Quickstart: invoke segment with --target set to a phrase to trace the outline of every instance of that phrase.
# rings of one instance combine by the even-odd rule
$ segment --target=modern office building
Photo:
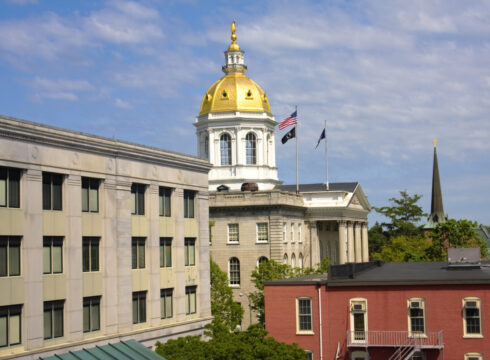
[[[89,135],[1,116],[0,127],[0,359],[33,359],[63,352],[130,339],[134,339],[149,347],[168,338],[202,333],[203,328],[210,320],[208,213],[208,162],[197,158],[140,145]]]
[[[231,29],[231,43],[225,53],[224,76],[216,82],[205,92],[195,124],[199,157],[210,161],[213,166],[209,174],[209,206],[212,238],[211,255],[220,267],[228,273],[235,300],[241,303],[245,311],[243,328],[256,321],[250,310],[249,293],[255,290],[250,280],[251,274],[259,262],[271,259],[298,267],[314,267],[327,255],[335,264],[369,261],[368,246],[367,215],[370,210],[370,205],[359,183],[354,182],[322,184],[300,184],[297,192],[296,186],[282,185],[278,179],[275,154],[275,128],[277,124],[271,110],[267,95],[259,85],[245,75],[246,69],[244,53],[236,42],[235,23]]]

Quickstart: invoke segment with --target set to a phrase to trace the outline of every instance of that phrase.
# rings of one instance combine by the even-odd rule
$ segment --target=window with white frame
[[[283,243],[284,241],[286,244],[287,240],[286,236],[287,234],[287,225],[284,221],[283,226],[283,235],[282,233],[283,237],[282,235],[283,239]]]
[[[297,333],[312,333],[313,329],[312,312],[312,302],[311,298],[307,297],[300,297],[296,299],[297,315]]]
[[[257,242],[268,242],[268,232],[269,234],[268,227],[268,223],[264,222],[265,223],[257,223]]]
[[[229,282],[230,286],[239,286],[240,284],[240,262],[238,258],[234,257],[233,257],[229,259]]]
[[[298,243],[302,243],[302,224],[300,223],[299,222],[297,226],[298,238]]]
[[[307,360],[312,360],[314,359],[313,354],[313,352],[308,350],[305,350],[306,353],[305,358]]]
[[[256,136],[252,133],[251,132],[246,135],[246,147],[245,145],[246,151],[246,164],[249,165],[255,165],[257,160],[256,153]]]
[[[362,298],[356,298],[350,300],[350,323],[352,334],[352,342],[362,342],[366,341],[367,321],[367,300]]]
[[[21,343],[21,317],[22,305],[13,305],[9,306],[4,306],[0,307],[0,348],[13,346]]]
[[[220,136],[220,155],[221,165],[231,165],[232,153],[231,142],[231,138],[229,134],[225,133]]]
[[[291,243],[294,243],[295,242],[294,233],[294,223],[291,223],[290,230],[290,239]]]
[[[239,224],[228,224],[228,242],[231,243],[238,243],[239,241]]]
[[[480,353],[472,352],[474,353],[466,353],[464,359],[465,360],[483,360],[483,355]]]
[[[482,333],[481,328],[481,302],[479,298],[473,297],[463,298],[463,312],[464,334],[465,337],[481,337]]]
[[[422,298],[409,298],[408,301],[409,328],[411,335],[416,335],[425,334],[425,300]]]

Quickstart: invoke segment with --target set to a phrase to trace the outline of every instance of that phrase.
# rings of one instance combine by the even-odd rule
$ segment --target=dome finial
[[[433,140],[434,148],[436,148],[437,140],[435,137]]]
[[[231,24],[230,28],[231,30],[231,38],[232,42],[229,47],[228,50],[229,51],[239,51],[240,49],[239,45],[236,43],[237,35],[236,37],[236,32],[235,19]]]

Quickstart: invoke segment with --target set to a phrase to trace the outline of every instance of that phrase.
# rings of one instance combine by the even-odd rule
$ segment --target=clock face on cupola
[[[266,94],[259,85],[245,75],[247,68],[244,62],[244,52],[237,43],[235,20],[231,25],[231,43],[225,53],[225,65],[221,68],[225,75],[209,87],[202,100],[200,111],[195,123],[198,143],[198,156],[209,160],[214,165],[209,174],[209,190],[215,191],[226,188],[230,190],[240,190],[243,183],[256,183],[259,190],[271,190],[278,182],[275,161],[274,130],[276,123],[271,112],[269,101]]]

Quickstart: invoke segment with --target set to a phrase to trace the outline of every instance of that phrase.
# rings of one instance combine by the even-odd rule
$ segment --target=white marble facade
[[[202,334],[203,328],[210,320],[208,216],[208,188],[207,175],[210,167],[208,162],[197,158],[124,142],[88,135],[0,116],[0,169],[20,169],[20,207],[0,206],[0,236],[3,242],[10,238],[20,238],[20,275],[0,277],[0,309],[4,312],[20,306],[20,325],[17,318],[8,318],[12,332],[20,331],[20,344],[16,340],[0,349],[0,359],[32,359],[70,350],[133,338],[148,346],[153,346],[157,340],[163,341],[176,336]],[[62,209],[58,210],[43,210],[43,174],[61,174]],[[54,237],[62,239],[62,272],[45,273],[46,238]],[[95,271],[84,272],[82,268],[82,241],[86,238],[98,238],[99,268]],[[61,303],[62,333],[46,339],[46,304]],[[97,180],[97,212],[82,212],[82,182],[88,178]],[[99,299],[99,328],[93,331],[84,332],[84,301],[87,297]],[[159,207],[160,195],[159,188],[170,189],[170,216],[161,216]],[[171,266],[161,267],[161,238],[171,239]],[[131,191],[133,184],[141,184],[142,213],[132,214],[133,195]],[[172,305],[166,316],[162,315],[161,289],[171,289]],[[133,254],[132,241],[136,238],[142,239],[142,248],[138,250],[140,264],[135,270],[132,265]],[[186,194],[193,194],[194,216],[184,217]],[[194,260],[186,266],[184,260],[190,251],[185,239],[194,241]],[[136,323],[133,315],[134,293],[144,294],[137,301],[140,320]]]

